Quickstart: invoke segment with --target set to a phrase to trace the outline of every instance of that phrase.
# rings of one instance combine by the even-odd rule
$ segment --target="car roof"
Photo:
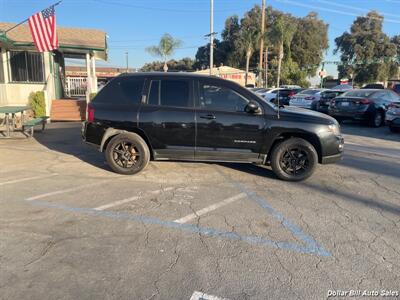
[[[124,73],[118,76],[119,77],[144,77],[148,76],[167,77],[180,77],[199,78],[203,78],[218,79],[222,80],[221,78],[213,75],[200,74],[192,72],[138,72],[134,73]]]

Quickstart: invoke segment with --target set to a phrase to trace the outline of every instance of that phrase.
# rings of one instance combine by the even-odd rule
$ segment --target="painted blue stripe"
[[[106,211],[101,211],[90,208],[73,207],[63,204],[54,203],[38,200],[28,201],[35,205],[49,208],[53,208],[76,213],[82,213],[97,216],[105,217],[117,220],[124,220],[141,222],[147,225],[159,225],[163,227],[177,229],[189,232],[227,239],[244,241],[250,244],[265,246],[269,246],[301,253],[310,253],[324,256],[328,256],[322,252],[317,252],[313,249],[288,242],[281,242],[260,238],[262,237],[254,236],[240,235],[236,233],[205,227],[198,227],[194,225],[177,223],[172,221],[165,221],[157,218],[139,215],[130,215],[122,212]]]
[[[268,212],[274,217],[281,222],[283,226],[289,230],[293,235],[305,243],[309,249],[310,253],[314,253],[318,254],[322,256],[331,256],[331,254],[320,245],[316,241],[313,237],[304,233],[300,228],[292,223],[288,220],[278,211],[271,206],[266,200],[259,196],[254,192],[248,189],[241,183],[233,179],[229,176],[224,173],[217,168],[216,167],[217,172],[233,185],[248,196],[250,199],[254,200],[257,204]]]

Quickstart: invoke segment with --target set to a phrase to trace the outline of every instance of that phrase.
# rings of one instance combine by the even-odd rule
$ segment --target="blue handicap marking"
[[[297,226],[292,223],[287,219],[278,211],[269,204],[266,200],[247,188],[246,186],[230,177],[217,169],[217,171],[229,182],[241,191],[246,194],[248,198],[254,201],[269,214],[275,218],[288,230],[296,237],[304,243],[304,245],[289,242],[269,240],[255,235],[241,235],[236,233],[213,228],[201,227],[195,225],[163,220],[153,217],[141,215],[132,215],[121,212],[97,210],[90,208],[74,207],[63,204],[55,203],[39,200],[28,201],[35,205],[49,208],[53,208],[76,213],[82,213],[95,216],[100,216],[118,220],[127,220],[140,222],[149,225],[158,225],[167,228],[182,230],[183,231],[232,240],[243,241],[253,245],[268,246],[293,251],[300,253],[313,254],[326,257],[332,255],[320,245],[316,241],[313,237],[305,233]]]

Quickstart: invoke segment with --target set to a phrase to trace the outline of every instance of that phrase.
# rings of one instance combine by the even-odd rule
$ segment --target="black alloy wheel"
[[[280,161],[280,165],[283,171],[288,174],[295,176],[299,175],[300,176],[308,170],[310,163],[307,151],[295,146],[287,149],[282,153]]]
[[[270,159],[272,169],[278,178],[289,181],[298,181],[303,180],[311,176],[315,170],[318,160],[318,155],[313,145],[304,139],[294,137],[285,140],[276,145],[272,151]]]
[[[138,135],[134,133],[123,133],[117,135],[111,139],[106,148],[105,152],[105,156],[108,163],[111,168],[116,172],[122,174],[134,174],[139,172],[146,167],[150,159],[150,152],[148,147],[145,141]]]

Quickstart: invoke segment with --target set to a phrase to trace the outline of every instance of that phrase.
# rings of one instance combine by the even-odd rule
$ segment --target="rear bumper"
[[[361,120],[359,121],[365,120],[369,120],[371,117],[370,113],[367,111],[353,111],[351,112],[341,111],[329,109],[328,111],[329,115],[335,118],[347,119],[352,120]]]

